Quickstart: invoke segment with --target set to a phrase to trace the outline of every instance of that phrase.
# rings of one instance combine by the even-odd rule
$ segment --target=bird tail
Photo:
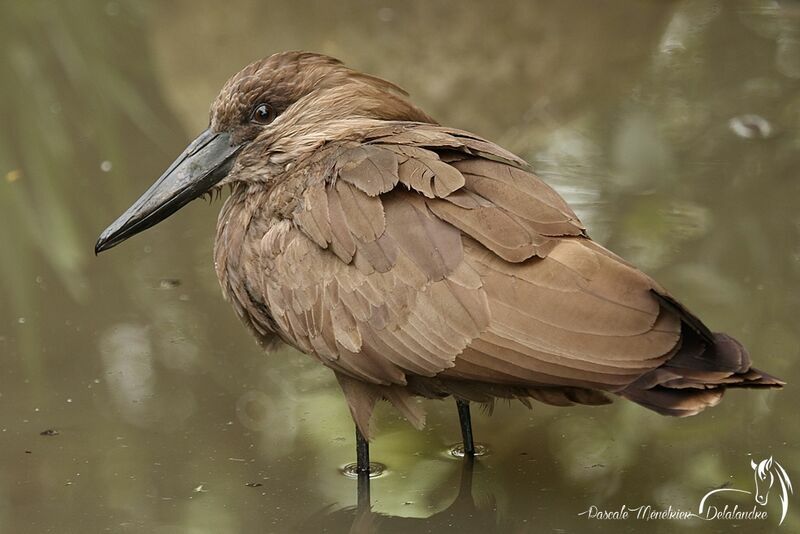
[[[647,373],[617,393],[624,397],[661,414],[681,417],[695,415],[706,408],[718,404],[727,388],[756,388],[781,387],[786,383],[769,374],[752,367],[749,355],[739,342],[726,334],[697,331],[684,323],[683,341],[672,358],[659,367]]]

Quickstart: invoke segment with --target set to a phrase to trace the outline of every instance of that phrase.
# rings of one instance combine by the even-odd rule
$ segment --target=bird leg
[[[370,503],[370,471],[369,448],[369,443],[357,427],[356,430],[356,446],[358,487],[357,491],[358,505],[360,509],[364,506],[369,507]]]
[[[356,427],[356,444],[357,466],[357,472],[359,475],[364,474],[369,474],[370,467],[369,452],[369,443],[365,437],[361,434],[360,430]]]
[[[475,453],[471,423],[470,407],[468,401],[456,399],[456,401],[462,435],[464,452],[465,457],[473,457]]]

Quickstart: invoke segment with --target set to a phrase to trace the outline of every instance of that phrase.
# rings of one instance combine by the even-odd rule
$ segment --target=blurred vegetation
[[[799,472],[798,428],[793,419],[797,391],[731,393],[719,407],[687,420],[666,419],[624,402],[601,408],[497,407],[493,416],[473,415],[476,434],[493,452],[478,462],[469,494],[463,492],[461,466],[445,454],[459,435],[452,402],[427,402],[429,427],[420,434],[382,406],[372,455],[389,466],[389,473],[373,482],[374,514],[367,519],[344,508],[355,501],[355,485],[335,469],[352,459],[352,425],[336,385],[327,370],[289,350],[265,357],[220,299],[209,255],[217,207],[195,202],[169,221],[95,260],[91,249],[98,233],[138,196],[206,122],[209,102],[227,77],[254,59],[282,49],[315,49],[397,82],[441,122],[477,132],[523,155],[574,204],[596,239],[647,269],[716,329],[730,331],[746,343],[760,366],[794,383],[800,380],[797,316],[800,311],[800,181],[800,10],[794,3],[763,0],[461,2],[236,2],[53,1],[38,0],[0,4],[0,114],[6,127],[0,130],[0,314],[0,441],[4,458],[0,475],[0,530],[28,531],[233,532],[376,528],[382,531],[445,528],[453,515],[475,517],[473,531],[586,530],[586,520],[576,516],[590,504],[612,508],[643,503],[691,507],[706,490],[724,484],[750,489],[749,457],[773,455],[792,473]],[[669,531],[673,523],[648,523],[655,532]],[[592,529],[616,531],[618,524],[594,524]],[[726,524],[703,524],[696,531],[714,531]],[[784,528],[800,528],[791,511]],[[39,436],[45,428],[58,428],[58,436]],[[431,518],[411,523],[399,517]]]
[[[134,4],[99,3],[90,1],[62,2],[37,0],[29,2],[4,2],[0,26],[0,61],[4,68],[0,83],[0,112],[7,127],[0,129],[0,210],[5,220],[0,226],[0,240],[7,252],[0,263],[0,286],[8,309],[28,324],[18,340],[27,365],[36,367],[44,362],[39,361],[45,325],[40,316],[54,292],[66,291],[76,304],[87,302],[90,285],[87,275],[87,263],[92,256],[91,235],[108,221],[109,211],[98,209],[98,204],[122,205],[136,192],[135,184],[118,177],[136,175],[139,153],[161,154],[177,134],[172,115],[159,97],[146,47],[139,45],[138,61],[130,61],[130,44],[143,41],[140,9]]]

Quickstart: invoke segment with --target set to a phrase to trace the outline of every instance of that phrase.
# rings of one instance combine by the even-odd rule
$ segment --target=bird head
[[[364,126],[375,121],[435,122],[412,103],[405,92],[390,82],[350,69],[332,57],[306,52],[283,52],[250,64],[227,81],[211,106],[209,127],[201,133],[134,204],[102,233],[95,246],[96,253],[106,250],[165,219],[189,202],[227,184],[254,183],[267,187],[281,179],[289,165],[312,154],[325,143],[357,136]]]

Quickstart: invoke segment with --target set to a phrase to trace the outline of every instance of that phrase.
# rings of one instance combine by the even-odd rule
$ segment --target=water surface
[[[694,532],[772,532],[781,510],[773,492],[765,521],[598,521],[578,515],[593,505],[611,510],[645,504],[695,510],[702,495],[716,487],[754,489],[750,460],[774,456],[800,484],[800,429],[797,422],[800,344],[800,4],[794,1],[414,2],[182,2],[7,2],[0,20],[0,336],[0,532],[238,533],[243,532],[668,532],[689,528]],[[331,372],[291,349],[265,356],[221,298],[210,259],[218,203],[195,202],[171,219],[96,259],[91,252],[96,235],[147,187],[206,123],[208,106],[225,79],[251,60],[284,49],[318,50],[398,83],[438,120],[494,139],[524,157],[573,204],[595,239],[638,264],[716,329],[737,335],[760,366],[790,382],[783,392],[730,391],[721,405],[689,420],[665,418],[629,403],[567,409],[499,403],[491,416],[473,410],[474,434],[491,450],[469,470],[446,450],[460,439],[454,402],[426,401],[428,426],[418,433],[384,405],[378,410],[372,456],[389,470],[372,484],[372,512],[356,511],[356,484],[338,470],[354,456],[351,420]],[[781,530],[800,531],[796,495]],[[720,502],[753,507],[751,497],[730,495]]]

